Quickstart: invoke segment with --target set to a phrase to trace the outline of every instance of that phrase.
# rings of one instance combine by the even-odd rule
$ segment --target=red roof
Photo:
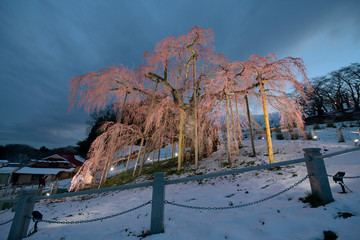
[[[74,154],[66,153],[64,153],[60,152],[45,158],[43,158],[43,160],[50,161],[63,161],[65,160],[71,163],[75,166],[82,166],[83,162],[82,162],[78,160],[74,157]]]

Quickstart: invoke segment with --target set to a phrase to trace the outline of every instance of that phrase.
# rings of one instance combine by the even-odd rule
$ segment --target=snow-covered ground
[[[226,210],[197,210],[165,205],[165,233],[147,236],[149,240],[173,239],[324,239],[323,231],[331,231],[337,234],[339,239],[360,239],[360,178],[344,179],[345,184],[354,192],[341,194],[341,187],[329,178],[330,184],[335,202],[314,209],[297,199],[311,191],[308,180],[279,196],[258,204],[246,207]],[[231,206],[255,201],[272,195],[294,184],[307,175],[305,164],[301,164],[285,167],[277,171],[264,170],[206,180],[166,186],[166,200],[187,205],[211,207]],[[152,188],[144,188],[55,200],[47,200],[36,203],[35,209],[44,215],[44,219],[64,221],[88,220],[124,211],[151,200]],[[149,231],[151,207],[148,205],[129,213],[101,221],[81,224],[58,224],[38,223],[39,231],[27,238],[37,240],[58,239],[138,239],[140,235]],[[275,162],[284,161],[303,157],[303,148],[320,148],[323,155],[354,147],[354,139],[360,137],[356,133],[344,132],[345,142],[339,144],[336,132],[320,132],[318,141],[289,140],[273,140]],[[340,171],[346,172],[346,176],[360,176],[360,150],[350,153],[324,159],[328,174],[334,174]],[[251,153],[250,140],[245,140],[239,156],[234,157],[236,162],[234,167],[240,168],[252,165],[268,163],[265,140],[255,140],[258,157],[247,157]],[[204,173],[229,170],[221,164],[226,162],[226,151],[220,150],[201,162],[199,171]],[[6,239],[11,223],[0,226],[0,239]],[[15,213],[2,211],[0,215],[0,224],[12,218]],[[185,177],[193,173],[186,172],[180,176],[174,175],[167,178]],[[347,218],[340,217],[344,213],[355,215]],[[357,127],[343,130],[356,131]]]

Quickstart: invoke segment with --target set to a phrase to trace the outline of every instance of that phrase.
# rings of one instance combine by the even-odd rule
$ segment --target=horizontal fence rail
[[[167,185],[174,184],[191,181],[195,181],[204,179],[209,178],[214,178],[222,176],[242,173],[246,172],[259,170],[300,163],[305,162],[309,160],[308,158],[298,158],[300,159],[291,160],[269,164],[230,170],[221,172],[209,173],[210,174],[199,175],[177,179],[170,180],[166,180],[165,183]],[[91,194],[102,193],[111,191],[115,191],[126,190],[143,187],[148,187],[153,185],[153,182],[146,182],[142,183],[128,185],[124,185],[112,187],[97,189],[86,190],[77,192],[71,192],[46,196],[39,196],[35,197],[36,201],[47,199],[53,199],[71,197],[84,195]],[[356,151],[360,150],[360,147],[357,147],[323,155],[323,158],[327,158]],[[11,198],[1,198],[0,202],[15,202],[19,201],[19,198]],[[19,195],[15,196],[18,197]]]
[[[322,133],[326,132],[330,132],[337,133],[337,131],[335,130],[313,130],[316,132],[322,132]],[[359,134],[359,131],[352,131],[342,130],[342,132],[354,133]]]
[[[248,167],[244,168],[231,170],[220,172],[211,173],[207,174],[188,177],[184,178],[169,180],[165,181],[165,185],[175,184],[184,182],[200,180],[208,178],[213,178],[228,175],[236,174],[253,171],[271,168],[282,166],[295,164],[305,162],[311,160],[306,158],[305,158],[301,158],[299,159],[291,160],[287,161],[270,164],[256,166],[252,167]]]
[[[142,183],[128,185],[124,185],[112,187],[88,190],[76,192],[71,192],[60,194],[53,195],[49,196],[38,196],[33,199],[36,201],[47,199],[54,199],[70,197],[85,195],[92,194],[103,193],[113,191],[117,191],[133,189],[135,188],[148,187],[153,185],[153,182],[146,182]]]
[[[345,150],[332,153],[324,155],[323,154],[323,158],[327,158],[340,155],[356,151],[360,150],[360,147],[356,147],[356,148],[347,149]]]

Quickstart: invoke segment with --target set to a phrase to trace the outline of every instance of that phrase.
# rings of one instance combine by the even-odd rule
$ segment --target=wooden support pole
[[[178,171],[182,170],[181,169],[181,164],[182,156],[181,152],[182,148],[183,132],[183,124],[184,118],[183,113],[180,113],[180,124],[179,128],[180,128],[179,138],[178,155]]]
[[[261,82],[261,91],[262,101],[264,114],[265,128],[267,141],[269,160],[269,164],[274,163],[273,150],[271,138],[270,128],[268,111],[267,109],[266,96],[265,91],[264,82]]]
[[[140,158],[143,144],[144,144],[144,137],[142,137],[141,140],[140,146],[137,158],[134,169],[133,173],[133,177],[135,175],[136,171]]]
[[[193,74],[194,92],[194,139],[195,157],[195,169],[198,169],[199,147],[198,132],[198,125],[197,106],[197,92],[196,73],[196,62],[194,58],[193,63]]]
[[[236,117],[238,132],[239,144],[239,148],[241,147],[242,143],[242,133],[240,123],[240,117],[238,107],[238,99],[236,98],[236,94],[234,97],[236,110],[236,115],[237,119]]]
[[[345,140],[343,135],[342,128],[337,128],[338,140],[339,138],[338,142],[345,142]]]
[[[230,131],[230,127],[229,110],[229,98],[227,93],[226,95],[226,119],[227,137],[227,155],[228,165],[230,166],[232,165],[231,156],[231,148],[230,144],[231,142]]]
[[[127,172],[129,164],[131,157],[134,144],[132,144],[129,152],[127,161],[126,165],[125,174]]]
[[[237,129],[235,124],[235,120],[234,116],[233,109],[231,101],[231,98],[229,98],[229,108],[231,119],[232,124],[234,132],[234,139],[237,151],[237,155],[239,155],[240,151],[239,153],[239,144],[237,138],[238,134]],[[240,137],[239,140],[240,141],[241,141]]]
[[[182,141],[183,145],[182,143],[182,150],[181,148],[182,154],[182,160],[181,158],[182,165],[184,161],[185,151],[186,144],[185,139],[185,134],[183,134]]]
[[[155,149],[153,149],[152,156],[152,165],[154,165]]]
[[[245,95],[245,99],[247,112],[249,127],[251,142],[252,152],[252,156],[255,157],[256,155],[255,147],[254,143],[254,139],[253,128],[251,118],[250,112],[248,99],[247,95]]]
[[[176,144],[173,140],[172,146],[172,150],[171,155],[172,153],[172,159],[175,158],[175,154]]]

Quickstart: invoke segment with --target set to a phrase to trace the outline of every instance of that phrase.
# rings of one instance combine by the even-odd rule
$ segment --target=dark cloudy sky
[[[142,63],[142,56],[145,51],[153,49],[156,42],[170,35],[176,36],[187,33],[194,25],[203,28],[212,28],[215,34],[215,46],[218,53],[223,53],[231,60],[244,60],[252,54],[267,55],[274,52],[279,58],[290,56],[303,58],[308,69],[309,77],[319,76],[354,62],[360,62],[360,1],[339,1],[325,0],[295,1],[291,0],[275,1],[240,0],[236,1],[225,0],[213,1],[209,0],[187,1],[180,0],[114,1],[107,0],[91,1],[10,0],[0,0],[0,144],[21,143],[39,147],[44,145],[51,148],[75,144],[86,136],[87,121],[89,117],[80,109],[68,113],[69,78],[98,70],[106,66],[122,63],[127,66],[135,66]]]

